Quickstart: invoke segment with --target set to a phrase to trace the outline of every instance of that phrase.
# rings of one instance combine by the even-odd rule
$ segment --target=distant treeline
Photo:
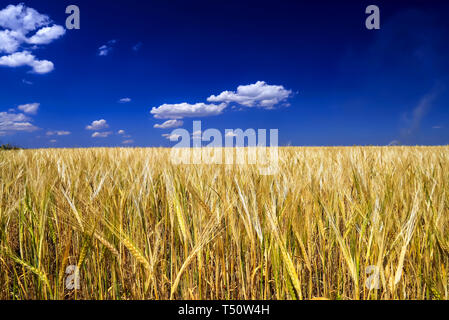
[[[9,144],[4,144],[0,146],[0,151],[11,150],[19,150],[20,148],[16,146]]]

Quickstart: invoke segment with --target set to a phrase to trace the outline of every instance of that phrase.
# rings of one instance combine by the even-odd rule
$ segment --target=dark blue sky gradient
[[[57,139],[56,147],[120,146],[123,139],[115,134],[105,139],[94,139],[85,127],[94,120],[106,119],[112,131],[123,129],[132,136],[135,146],[167,146],[174,145],[160,135],[172,131],[153,128],[154,124],[163,122],[152,117],[150,109],[165,103],[204,102],[210,95],[260,81],[273,85],[282,85],[296,94],[287,101],[292,105],[269,110],[254,108],[228,108],[219,116],[184,120],[184,128],[192,131],[192,120],[203,120],[203,128],[231,129],[240,128],[279,128],[280,145],[386,145],[395,140],[404,144],[449,145],[449,3],[444,1],[237,1],[169,1],[35,0],[23,2],[28,6],[50,16],[56,24],[65,25],[67,4],[77,4],[81,11],[81,30],[68,30],[64,37],[34,52],[39,58],[53,61],[56,70],[46,75],[30,74],[28,68],[0,68],[0,112],[26,103],[37,102],[42,104],[32,123],[42,129],[31,133],[21,133],[0,137],[0,142],[9,142],[25,147],[51,147],[50,139]],[[381,14],[381,30],[366,30],[365,25],[365,7],[370,4],[379,5]],[[111,53],[105,57],[98,56],[98,48],[113,39],[118,40]],[[44,135],[49,130],[69,130],[71,135],[57,138]],[[122,104],[116,102],[123,97],[132,97],[132,103]],[[18,2],[0,0],[0,9]],[[138,43],[143,43],[139,51],[131,50]],[[423,113],[417,116],[416,108],[423,108]],[[34,84],[23,84],[23,78]]]

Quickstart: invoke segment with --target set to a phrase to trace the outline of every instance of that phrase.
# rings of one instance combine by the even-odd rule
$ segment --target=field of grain
[[[104,149],[26,150],[0,152],[0,299],[362,299],[449,299],[449,147],[353,147],[349,148],[280,148],[280,170],[276,176],[261,176],[255,166],[173,165],[170,161],[170,149]],[[69,287],[77,282],[67,280],[72,274],[79,275],[79,289]]]

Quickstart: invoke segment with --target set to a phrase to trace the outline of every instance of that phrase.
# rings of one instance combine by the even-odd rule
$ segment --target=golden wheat
[[[448,299],[449,225],[449,147],[376,147],[318,148],[280,148],[279,153],[279,172],[272,176],[262,176],[255,165],[175,165],[170,163],[170,149],[74,149],[20,150],[0,152],[0,299]],[[65,287],[65,271],[70,265],[79,267],[80,289],[73,292]]]

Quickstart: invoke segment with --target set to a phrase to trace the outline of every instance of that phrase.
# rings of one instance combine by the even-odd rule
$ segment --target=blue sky
[[[0,142],[31,148],[52,147],[139,146],[172,146],[167,136],[177,125],[192,131],[192,121],[201,119],[203,129],[279,129],[279,145],[387,145],[391,143],[430,145],[449,144],[449,37],[448,3],[440,1],[371,1],[167,1],[86,1],[40,0],[17,2],[0,0]],[[66,6],[77,4],[81,12],[81,30],[65,30]],[[380,6],[381,30],[367,30],[365,8],[371,4]]]

